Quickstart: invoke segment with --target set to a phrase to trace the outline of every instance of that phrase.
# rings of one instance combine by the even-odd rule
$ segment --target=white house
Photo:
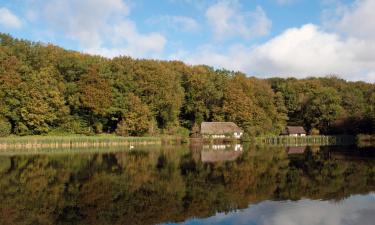
[[[301,126],[287,126],[281,134],[282,135],[293,136],[297,137],[295,136],[306,136],[306,132],[304,128]]]
[[[231,122],[202,122],[201,125],[200,132],[203,138],[223,139],[228,138],[232,138],[239,139],[241,138],[243,134],[243,130],[236,125],[235,123]]]

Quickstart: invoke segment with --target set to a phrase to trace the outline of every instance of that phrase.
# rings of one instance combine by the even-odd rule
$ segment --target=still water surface
[[[101,150],[92,150],[79,153],[59,151],[55,153],[44,152],[31,154],[0,154],[0,224],[140,224],[278,224],[282,225],[305,224],[311,225],[316,224],[375,224],[375,149],[358,149],[347,147],[295,147],[213,146],[161,146],[152,146],[111,151]]]

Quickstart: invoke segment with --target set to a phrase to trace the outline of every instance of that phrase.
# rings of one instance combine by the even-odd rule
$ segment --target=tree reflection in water
[[[356,194],[366,194],[375,190],[375,161],[371,150],[334,149],[327,147],[319,149],[309,147],[302,151],[291,151],[281,147],[246,147],[239,153],[227,152],[235,150],[189,148],[185,146],[164,146],[159,149],[144,149],[103,153],[65,154],[51,154],[0,156],[0,224],[153,224],[184,221],[190,218],[205,218],[221,213],[227,213],[235,210],[248,208],[250,204],[254,204],[270,200],[278,201],[283,200],[316,199],[339,201]]]

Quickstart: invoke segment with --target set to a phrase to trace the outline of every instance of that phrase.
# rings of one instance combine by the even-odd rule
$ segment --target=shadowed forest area
[[[87,134],[114,133],[124,136],[137,136],[167,134],[188,135],[190,130],[196,130],[201,121],[233,121],[245,130],[248,135],[260,135],[279,134],[286,124],[295,125],[302,125],[314,134],[355,134],[364,133],[373,134],[375,130],[375,85],[363,82],[348,82],[336,77],[297,79],[293,78],[287,79],[276,78],[264,79],[249,77],[243,73],[224,70],[217,70],[207,66],[190,66],[177,61],[138,60],[127,57],[118,57],[111,59],[69,51],[52,45],[15,39],[5,34],[0,34],[0,136],[15,135],[56,134]]]
[[[105,153],[55,154],[0,156],[0,224],[157,224],[174,221],[183,221],[189,218],[203,218],[211,216],[218,212],[230,212],[267,200],[284,200],[313,199],[339,201],[356,194],[367,194],[375,189],[375,172],[374,155],[372,151],[362,151],[370,155],[358,157],[359,151],[352,151],[355,155],[323,148],[319,151],[310,148],[303,154],[288,155],[283,147],[252,147],[244,151],[235,161],[202,163],[201,150],[190,150],[186,147],[177,147],[163,147],[151,151],[145,150]]]

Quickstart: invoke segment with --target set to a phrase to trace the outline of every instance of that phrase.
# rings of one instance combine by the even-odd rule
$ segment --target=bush
[[[147,132],[149,129],[149,123],[151,123],[147,120],[144,120],[140,118],[133,119],[135,118],[133,113],[132,112],[129,116],[121,120],[117,125],[117,127],[115,131],[117,135],[122,136],[144,136]]]
[[[177,130],[176,134],[179,136],[184,137],[189,137],[190,132],[189,129],[183,127],[179,127]]]
[[[63,127],[56,127],[51,129],[50,130],[48,133],[48,135],[53,136],[65,136],[73,134]]]
[[[12,128],[11,123],[6,119],[0,119],[0,137],[10,136],[9,135],[11,134]]]
[[[246,132],[242,135],[241,140],[243,142],[251,142],[252,140],[250,135]]]
[[[157,123],[155,119],[153,117],[150,121],[147,133],[148,135],[153,136],[159,135],[160,132],[157,126]]]
[[[25,123],[20,122],[16,125],[15,129],[15,133],[18,135],[23,136],[30,134],[28,127],[24,124]]]
[[[100,134],[103,133],[103,124],[100,122],[96,122],[94,125],[94,130],[96,134]]]
[[[79,134],[88,135],[92,134],[92,132],[86,121],[78,117],[72,116],[65,120],[62,127],[62,129],[68,132],[69,133]]]
[[[319,135],[320,133],[320,131],[318,129],[314,128],[313,127],[310,131],[310,135]]]
[[[201,136],[200,133],[200,128],[198,124],[196,123],[195,123],[192,128],[191,133],[191,135],[190,136],[194,138],[197,138]]]
[[[117,129],[116,127],[115,133],[120,136],[125,136],[123,137],[129,136],[129,128],[124,120],[120,121],[117,125]]]

